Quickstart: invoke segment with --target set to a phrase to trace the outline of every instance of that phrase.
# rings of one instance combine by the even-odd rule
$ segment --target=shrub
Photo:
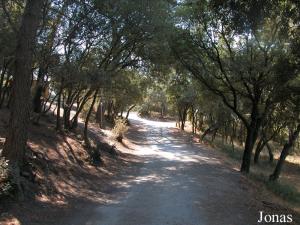
[[[121,118],[117,118],[115,121],[115,125],[112,131],[115,136],[115,137],[118,142],[122,142],[123,137],[125,133],[128,129],[126,122],[126,120]]]
[[[92,164],[92,165],[96,166],[100,166],[103,162],[101,158],[101,155],[100,148],[98,148],[98,145],[96,148],[92,148],[90,155],[91,160]]]

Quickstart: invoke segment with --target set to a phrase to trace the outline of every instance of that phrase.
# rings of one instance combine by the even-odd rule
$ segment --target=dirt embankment
[[[29,171],[31,168],[33,172],[23,172],[25,200],[20,202],[10,199],[1,199],[0,204],[0,225],[16,224],[29,225],[38,224],[60,224],[66,217],[70,217],[84,206],[88,205],[91,207],[100,203],[110,201],[115,197],[109,187],[110,187],[114,177],[130,168],[129,165],[138,164],[138,159],[126,152],[126,147],[117,144],[118,156],[115,157],[108,153],[102,152],[102,162],[100,167],[91,166],[89,154],[84,147],[80,129],[72,133],[58,134],[55,130],[53,118],[49,116],[41,119],[40,125],[31,125],[30,128],[27,155],[30,162],[27,166]],[[114,144],[109,137],[109,131],[103,133],[96,124],[91,124],[90,135],[93,142],[104,142]],[[0,110],[0,137],[3,141],[5,136],[7,124],[8,110]]]

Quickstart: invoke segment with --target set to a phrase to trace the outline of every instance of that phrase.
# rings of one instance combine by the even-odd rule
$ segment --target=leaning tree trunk
[[[90,145],[90,143],[88,137],[88,125],[90,118],[92,112],[97,98],[98,92],[98,90],[96,90],[95,94],[94,94],[92,102],[87,115],[86,117],[84,131],[84,139],[85,145],[89,147]]]
[[[264,138],[266,137],[262,137],[258,143],[255,151],[254,158],[254,163],[257,164],[259,163],[259,158],[261,153],[265,146],[267,147],[269,156],[269,162],[272,163],[274,158],[274,157],[271,146],[270,147],[269,141],[271,140]]]
[[[72,119],[71,120],[71,128],[73,129],[77,128],[78,122],[78,118],[84,107],[84,106],[88,101],[93,92],[90,88],[83,98],[80,103],[79,107],[77,106],[78,107],[76,112]]]
[[[30,116],[31,94],[30,90],[32,66],[33,52],[37,30],[41,19],[40,15],[42,11],[43,0],[28,0],[24,12],[20,28],[18,33],[18,37],[15,54],[14,71],[12,98],[10,110],[11,111],[7,136],[3,152],[3,156],[9,161],[10,165],[13,169],[13,176],[16,182],[18,188],[19,194],[22,194],[19,177],[20,175],[20,167],[23,163],[26,144],[28,137],[28,127]]]
[[[258,143],[255,150],[254,159],[254,163],[257,164],[259,163],[259,158],[260,154],[264,147],[263,138],[261,138]]]
[[[129,114],[132,109],[137,105],[135,104],[131,106],[128,110],[126,114],[126,115],[125,119],[128,120]]]
[[[278,161],[275,169],[273,173],[273,174],[270,175],[269,179],[270,181],[274,181],[278,179],[280,175],[282,168],[283,165],[285,160],[288,155],[290,150],[294,144],[299,135],[300,129],[300,125],[299,123],[296,129],[290,136],[288,141],[284,146],[281,153],[280,157]]]

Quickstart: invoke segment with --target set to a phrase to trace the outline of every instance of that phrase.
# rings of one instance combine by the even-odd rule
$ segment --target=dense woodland
[[[281,153],[269,180],[278,180],[287,155],[299,151],[300,113],[300,37],[300,2],[295,0],[210,1],[184,0],[180,1],[164,0],[78,0],[71,1],[53,0],[1,0],[0,15],[0,109],[9,109],[10,115],[0,168],[9,171],[10,182],[20,191],[21,187],[19,179],[25,159],[29,124],[38,125],[41,117],[49,114],[55,117],[55,126],[58,133],[71,132],[81,127],[86,147],[90,146],[88,131],[91,120],[96,120],[101,127],[104,120],[113,123],[126,123],[130,112],[139,110],[140,115],[149,116],[153,112],[159,112],[162,117],[169,115],[175,117],[180,129],[185,130],[187,120],[192,124],[192,132],[200,136],[200,141],[210,136],[212,141],[219,136],[234,149],[237,145],[243,148],[240,171],[249,174],[252,162],[259,163],[261,152],[268,151],[270,161],[275,160],[271,143],[278,143]]]

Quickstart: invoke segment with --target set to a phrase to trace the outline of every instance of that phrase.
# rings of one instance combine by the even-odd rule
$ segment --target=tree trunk
[[[260,139],[256,147],[254,157],[254,163],[257,164],[259,163],[259,158],[260,154],[263,149],[264,145],[263,142],[263,138],[260,138]]]
[[[193,105],[191,109],[192,113],[192,133],[195,134],[195,111]]]
[[[42,97],[44,90],[44,77],[46,72],[44,68],[39,68],[38,78],[37,81],[35,89],[35,92],[33,98],[33,111],[36,113],[41,113],[42,109]]]
[[[20,185],[19,174],[20,166],[22,166],[24,158],[25,149],[28,137],[28,126],[30,118],[31,92],[30,92],[32,65],[33,51],[35,43],[36,34],[39,24],[41,18],[40,15],[42,11],[43,0],[28,0],[24,12],[20,28],[18,33],[18,37],[15,54],[14,71],[14,77],[12,95],[13,98],[10,110],[10,116],[8,132],[3,152],[3,156],[8,160],[10,165],[14,170],[16,172],[13,173],[20,196],[18,197],[22,197],[22,190]]]
[[[291,133],[288,141],[284,146],[281,153],[280,157],[278,161],[275,169],[272,175],[270,175],[269,179],[270,181],[274,181],[278,179],[282,170],[282,167],[286,158],[288,155],[290,150],[294,144],[299,135],[300,129],[300,125],[299,123],[296,129],[293,133]]]
[[[96,101],[98,93],[98,90],[96,90],[95,94],[94,94],[92,102],[87,115],[86,117],[84,131],[84,137],[85,145],[89,147],[90,145],[90,143],[88,137],[88,125],[92,111]]]
[[[104,109],[105,104],[106,103],[101,100],[103,99],[101,99],[97,108],[96,116],[96,120],[99,125],[100,129],[101,128],[103,127],[103,123],[105,108]]]
[[[110,121],[112,118],[113,104],[113,100],[109,100],[107,103],[107,117]]]
[[[61,103],[62,91],[63,87],[62,86],[62,82],[61,85],[58,95],[57,106],[56,122],[56,130],[60,131],[61,129],[61,120],[60,115]]]
[[[250,172],[251,161],[252,153],[253,148],[257,138],[258,132],[260,125],[260,121],[259,123],[258,119],[252,119],[249,127],[247,127],[247,133],[246,138],[244,151],[242,161],[241,168],[241,172],[248,173]]]
[[[184,130],[185,126],[186,116],[187,118],[187,112],[188,108],[183,106],[184,107],[179,107],[178,109],[180,124],[180,129],[183,130]]]
[[[199,131],[202,131],[203,125],[204,123],[204,119],[202,114],[200,112],[199,114],[199,122],[198,127]]]
[[[272,163],[274,159],[274,155],[273,154],[272,149],[268,142],[266,144],[268,150],[269,156],[269,162]]]
[[[43,114],[45,114],[51,110],[52,106],[58,95],[56,94],[50,102],[48,107],[46,109],[47,103],[47,102],[44,103],[44,107]]]
[[[97,109],[96,115],[96,119],[97,123],[99,123],[100,125],[101,120],[101,116],[104,116],[102,114],[102,110],[104,103],[102,102],[102,98],[99,102]]]
[[[266,146],[267,146],[269,157],[269,161],[270,163],[273,162],[274,156],[272,152],[271,146],[270,146],[268,142],[270,141],[266,139],[264,135],[260,140],[256,148],[254,156],[254,163],[257,164],[259,163],[259,160],[260,154],[264,148]]]
[[[135,104],[133,105],[128,109],[125,119],[128,120],[129,114],[132,109],[137,105]]]
[[[77,127],[78,123],[78,119],[79,115],[83,109],[84,105],[87,103],[90,98],[90,95],[91,97],[93,91],[90,89],[85,95],[82,100],[79,107],[78,108],[75,114],[71,120],[71,128],[74,129]]]
[[[74,102],[72,100],[72,89],[71,91],[69,87],[67,91],[67,94],[65,103],[63,107],[64,109],[63,114],[64,128],[68,130],[70,130],[71,126],[70,118],[71,114],[71,112]]]

